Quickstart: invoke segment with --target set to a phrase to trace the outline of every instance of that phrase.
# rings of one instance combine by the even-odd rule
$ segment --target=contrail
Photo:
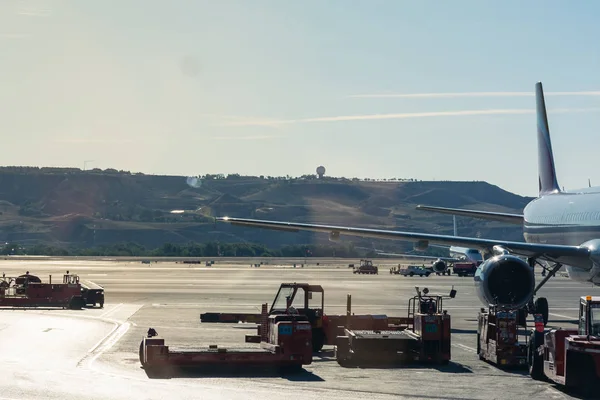
[[[536,113],[534,109],[489,109],[487,110],[440,111],[434,112],[400,113],[384,114],[355,115],[343,116],[322,117],[298,119],[279,120],[267,119],[255,119],[244,121],[235,121],[218,124],[220,126],[274,126],[286,124],[326,122],[359,121],[366,120],[378,120],[397,119],[420,118],[435,117],[458,116],[498,115],[511,115],[532,114]],[[551,113],[565,113],[588,112],[600,111],[600,108],[566,108],[550,110]]]

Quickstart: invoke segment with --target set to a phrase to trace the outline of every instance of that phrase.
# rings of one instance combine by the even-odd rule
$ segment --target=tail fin
[[[556,192],[561,192],[557,181],[553,154],[546,111],[544,96],[541,82],[537,82],[535,87],[536,93],[537,134],[538,150],[539,196]]]

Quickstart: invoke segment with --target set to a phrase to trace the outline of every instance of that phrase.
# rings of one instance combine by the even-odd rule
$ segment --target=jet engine
[[[443,260],[439,259],[437,259],[437,260],[433,262],[432,267],[434,272],[437,273],[445,273],[447,269],[447,265]]]
[[[533,270],[525,261],[515,256],[506,254],[502,254],[485,260],[477,269],[475,276],[475,284],[478,296],[484,304],[490,304],[515,309],[519,309],[525,306],[532,299],[535,282]]]

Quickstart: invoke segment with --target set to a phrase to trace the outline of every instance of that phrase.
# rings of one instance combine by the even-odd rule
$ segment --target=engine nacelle
[[[478,267],[474,278],[478,296],[484,304],[490,304],[515,309],[519,309],[525,306],[532,298],[535,285],[534,273],[532,268],[524,261],[516,256],[503,254],[495,256],[486,260],[482,263]]]
[[[437,260],[433,262],[432,267],[434,272],[437,273],[445,273],[448,267],[446,263],[442,260],[441,259],[437,259]]]

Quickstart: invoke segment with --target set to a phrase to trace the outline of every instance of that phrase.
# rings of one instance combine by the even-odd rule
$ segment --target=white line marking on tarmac
[[[477,350],[474,348],[461,344],[454,344],[453,342],[452,346],[457,347],[472,353],[477,353]]]
[[[114,328],[105,336],[98,341],[93,347],[88,350],[88,353],[92,353],[104,342],[106,338],[114,333],[119,327],[119,323],[115,322],[113,322],[114,326]]]
[[[549,315],[561,318],[570,319],[574,319],[577,317],[573,316],[567,316],[560,314],[553,313],[549,313]]]
[[[122,338],[129,329],[131,324],[126,322],[120,325],[119,325],[117,329],[112,331],[105,338],[106,340],[95,350],[96,356],[89,362],[92,362],[98,357],[111,348]]]
[[[99,318],[107,317],[109,315],[113,313],[123,306],[124,304],[122,303],[120,303],[110,309],[99,316]]]

